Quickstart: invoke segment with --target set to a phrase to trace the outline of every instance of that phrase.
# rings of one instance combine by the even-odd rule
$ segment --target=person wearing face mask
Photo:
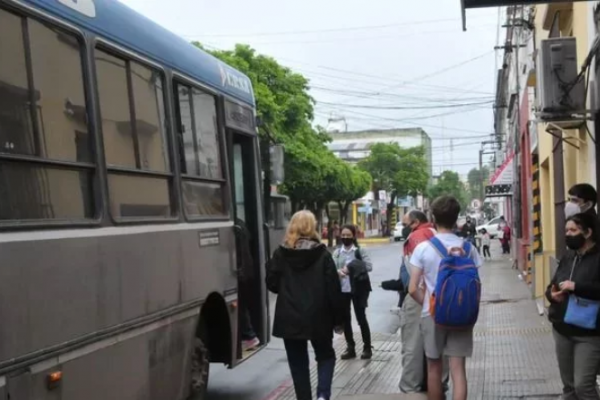
[[[563,399],[576,400],[599,400],[600,397],[596,389],[596,374],[600,365],[600,319],[598,313],[600,306],[600,250],[598,246],[598,228],[597,219],[592,213],[578,213],[567,218],[565,239],[569,250],[561,260],[552,280],[546,291],[546,296],[550,303],[548,317],[553,326],[553,333],[556,345],[556,351],[563,388]]]
[[[589,214],[597,218],[597,214],[595,208],[597,200],[597,193],[593,186],[589,184],[576,184],[569,189],[568,194],[569,196],[565,205],[565,217],[568,218],[573,215],[580,213],[584,213]]]
[[[369,274],[372,270],[372,263],[367,253],[358,245],[356,227],[352,225],[345,225],[341,231],[341,238],[342,246],[334,251],[333,256],[341,284],[342,290],[346,303],[347,316],[344,328],[344,334],[347,344],[347,350],[341,355],[341,360],[346,360],[356,358],[356,345],[354,340],[351,319],[351,307],[353,307],[360,328],[364,346],[360,359],[370,359],[372,355],[371,334],[369,325],[366,316],[366,309],[368,305],[368,298],[372,289]]]
[[[422,306],[410,296],[406,296],[402,306],[403,312],[401,322],[402,373],[398,388],[404,393],[418,393],[427,391],[427,372],[423,338],[420,327]],[[435,235],[436,231],[423,212],[418,210],[413,210],[405,215],[407,226],[412,230],[403,248],[403,263],[401,269],[401,279],[403,283],[405,293],[408,293],[408,287],[410,283],[410,273],[409,264],[410,258],[418,245],[429,240]],[[443,384],[444,392],[448,391],[448,375],[447,360],[444,360],[444,368]]]

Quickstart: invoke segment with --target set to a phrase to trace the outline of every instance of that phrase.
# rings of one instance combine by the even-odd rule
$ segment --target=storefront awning
[[[514,166],[514,153],[509,155],[503,163],[494,173],[490,180],[490,185],[485,187],[485,191],[486,197],[505,197],[512,196],[512,189]]]
[[[513,180],[514,160],[514,153],[508,156],[499,168],[495,171],[490,180],[490,184],[493,185],[512,184]]]

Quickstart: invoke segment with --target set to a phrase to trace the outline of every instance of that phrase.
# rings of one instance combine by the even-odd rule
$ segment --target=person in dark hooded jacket
[[[334,261],[326,247],[320,242],[316,228],[316,219],[310,211],[300,211],[293,216],[289,223],[283,245],[276,250],[267,265],[266,287],[272,292],[278,294],[273,325],[273,336],[283,338],[297,400],[312,400],[309,364],[308,341],[312,343],[318,367],[317,399],[322,400],[329,400],[331,396],[331,389],[336,359],[333,343],[333,331],[341,332],[346,319],[344,300]]]

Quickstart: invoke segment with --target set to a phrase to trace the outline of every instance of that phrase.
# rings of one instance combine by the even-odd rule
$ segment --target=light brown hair
[[[314,214],[307,210],[302,210],[295,213],[292,217],[288,225],[284,239],[283,246],[290,248],[294,248],[298,239],[305,238],[319,240],[319,236],[317,232],[317,222]]]

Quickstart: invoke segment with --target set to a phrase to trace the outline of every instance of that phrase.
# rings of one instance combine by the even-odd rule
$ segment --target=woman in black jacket
[[[341,332],[345,321],[344,302],[335,265],[327,248],[320,242],[316,229],[316,219],[310,211],[300,211],[293,216],[289,223],[283,245],[277,249],[267,266],[267,287],[272,292],[278,294],[276,305],[273,329],[273,336],[283,338],[296,395],[297,400],[312,400],[307,342],[311,341],[318,365],[318,375],[317,398],[321,400],[330,400],[331,390],[336,358],[332,343],[334,330]]]
[[[546,291],[546,297],[550,301],[549,318],[553,326],[557,357],[563,386],[563,398],[575,400],[600,400],[596,387],[596,375],[600,365],[600,321],[594,301],[600,301],[600,250],[597,245],[598,235],[596,218],[588,214],[581,213],[568,217],[566,225],[566,243],[570,250],[561,260],[554,276]],[[576,317],[582,313],[574,312],[576,308],[583,307],[595,315],[582,319]]]

